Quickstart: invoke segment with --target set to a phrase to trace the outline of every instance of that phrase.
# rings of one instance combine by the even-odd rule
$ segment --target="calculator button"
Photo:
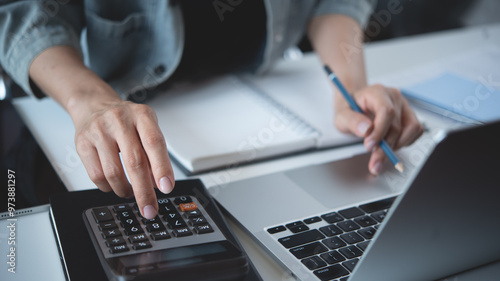
[[[157,215],[156,217],[152,219],[148,219],[141,217],[141,221],[145,224],[160,223],[161,223],[161,221],[159,217]]]
[[[113,220],[113,217],[110,212],[108,208],[104,207],[102,208],[96,208],[92,210],[92,213],[97,223],[105,222],[108,221]]]
[[[176,198],[175,197],[174,203],[177,205],[184,203],[191,203],[192,201],[192,199],[188,196],[181,196]]]
[[[170,236],[166,230],[164,231],[162,231],[152,232],[151,235],[152,240],[156,241],[161,240],[167,239],[171,237]]]
[[[181,218],[181,219],[168,220],[167,223],[167,224],[170,229],[183,228],[187,226],[186,222]]]
[[[189,236],[193,234],[189,229],[188,227],[184,227],[182,228],[174,229],[172,233],[175,237],[178,237]]]
[[[164,227],[163,223],[159,222],[160,223],[151,223],[146,225],[146,228],[148,232],[153,232],[157,231],[166,230],[165,225]]]
[[[134,250],[138,250],[147,248],[151,248],[152,246],[150,242],[148,241],[142,241],[144,242],[139,242],[132,244],[132,247]]]
[[[165,214],[163,218],[164,218],[165,221],[173,220],[177,220],[182,219],[182,218],[179,213],[175,212],[173,212]]]
[[[198,225],[206,224],[207,222],[207,221],[202,215],[201,217],[193,218],[194,219],[189,219],[189,223],[191,226]]]
[[[179,206],[182,212],[190,211],[195,210],[197,209],[197,205],[194,203],[181,203],[183,204],[179,204]]]
[[[116,229],[107,229],[103,231],[102,230],[102,235],[104,239],[120,236],[121,236],[121,232],[117,229],[119,228],[114,228]]]
[[[117,224],[114,222],[104,222],[99,224],[99,230],[104,231],[102,230],[108,229],[117,228]]]
[[[127,236],[133,235],[135,234],[142,233],[144,232],[141,226],[132,226],[130,227],[125,227],[124,230]]]
[[[204,234],[214,232],[213,228],[208,224],[203,224],[205,225],[197,225],[194,227],[194,231],[198,234]]]
[[[116,212],[114,213],[119,213],[121,211],[132,211],[132,209],[127,205],[117,205],[113,207],[113,210]]]
[[[117,237],[113,238],[110,238],[106,239],[106,244],[108,247],[120,245],[126,244],[126,242],[124,238],[122,237]]]
[[[118,253],[129,251],[129,248],[125,245],[116,245],[118,246],[114,246],[110,247],[109,252],[113,254]]]
[[[124,228],[133,226],[137,226],[141,224],[136,220],[138,219],[132,218],[127,218],[129,219],[125,219],[121,220],[121,224]]]
[[[198,217],[202,215],[200,211],[198,210],[191,210],[193,211],[188,211],[184,213],[184,216],[189,219],[196,217]]]
[[[164,215],[171,212],[175,212],[176,210],[176,209],[172,203],[166,203],[168,204],[163,204],[159,205],[159,213],[163,215]]]
[[[143,233],[141,234],[137,234],[129,236],[129,239],[130,243],[134,243],[148,240],[147,236]]]
[[[127,219],[134,218],[135,220],[135,216],[132,210],[130,209],[128,210],[124,210],[117,212],[117,217],[122,221]]]
[[[170,204],[171,204],[169,199],[165,198],[158,198],[157,201],[159,205]]]

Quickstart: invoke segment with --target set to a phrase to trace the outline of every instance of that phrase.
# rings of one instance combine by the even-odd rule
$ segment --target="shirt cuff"
[[[369,16],[372,12],[376,4],[376,0],[324,0],[319,2],[314,13],[314,16],[330,14],[342,14],[348,16],[352,18],[358,22],[363,29],[368,22]]]

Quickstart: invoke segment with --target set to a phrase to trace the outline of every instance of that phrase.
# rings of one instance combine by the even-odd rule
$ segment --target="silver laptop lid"
[[[406,192],[397,199],[357,267],[348,281],[385,280],[433,280],[443,277],[500,259],[500,162],[500,122],[450,133],[438,144]]]

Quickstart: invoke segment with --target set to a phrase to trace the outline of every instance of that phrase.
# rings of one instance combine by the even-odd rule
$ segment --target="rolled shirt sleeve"
[[[313,16],[331,14],[342,14],[350,17],[356,20],[363,27],[365,27],[369,18],[369,16],[375,7],[376,3],[376,0],[321,0],[315,10]]]
[[[42,92],[30,82],[29,73],[29,67],[38,54],[47,49],[54,46],[63,45],[69,46],[74,48],[81,53],[80,40],[80,35],[83,24],[83,12],[80,3],[74,3],[68,0],[52,1],[0,1],[0,63],[9,76],[28,94],[39,98],[45,96]]]

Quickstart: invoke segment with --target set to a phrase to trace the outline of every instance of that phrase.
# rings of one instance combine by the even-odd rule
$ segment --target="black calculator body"
[[[250,266],[245,253],[227,226],[225,221],[217,207],[199,180],[176,181],[176,187],[172,193],[167,195],[157,192],[159,207],[159,215],[150,221],[141,216],[134,200],[119,198],[111,193],[104,193],[97,190],[67,193],[51,199],[51,211],[52,221],[58,240],[63,263],[69,280],[78,280],[85,271],[83,263],[86,257],[76,254],[79,246],[83,254],[90,254],[98,260],[101,267],[96,274],[90,266],[85,272],[101,278],[92,280],[205,280],[246,280]],[[80,223],[72,222],[73,226],[85,232],[77,234],[84,240],[75,237],[76,231],[70,224],[69,213],[74,216],[78,211]],[[90,241],[85,245],[73,245],[81,242]],[[70,210],[65,212],[63,206]]]

